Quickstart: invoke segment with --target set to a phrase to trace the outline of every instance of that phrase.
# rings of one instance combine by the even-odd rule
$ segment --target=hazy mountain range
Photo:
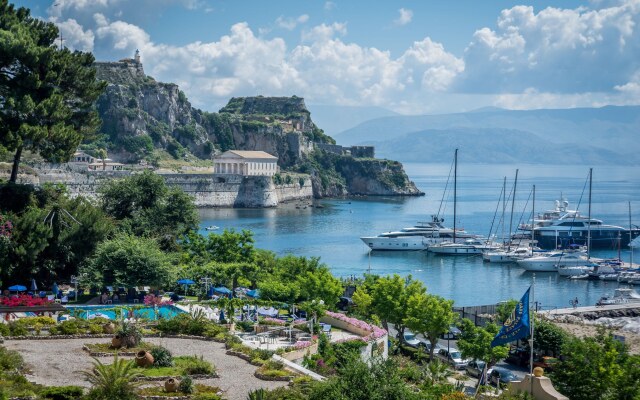
[[[340,145],[376,145],[376,157],[387,157],[402,161],[423,162],[449,162],[452,150],[457,147],[464,151],[465,162],[496,163],[600,164],[640,164],[640,106],[609,106],[600,108],[550,109],[520,111],[489,108],[464,113],[415,116],[387,116],[366,121],[333,136]]]
[[[383,117],[394,116],[399,116],[399,114],[387,109],[379,107],[338,106],[328,105],[307,105],[313,119],[317,126],[324,130],[325,134],[332,136],[363,123],[363,122]]]

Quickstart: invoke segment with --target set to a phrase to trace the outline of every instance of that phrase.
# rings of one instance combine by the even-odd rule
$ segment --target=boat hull
[[[589,234],[587,230],[577,230],[570,232],[551,230],[536,230],[534,234],[534,238],[540,248],[546,249],[565,248],[572,244],[575,244],[583,246],[587,246],[587,238]],[[630,236],[630,231],[633,238],[640,237],[640,229],[635,229],[631,230],[626,229],[614,230],[592,230],[591,233],[590,249],[616,249],[619,247],[627,247],[631,241]]]

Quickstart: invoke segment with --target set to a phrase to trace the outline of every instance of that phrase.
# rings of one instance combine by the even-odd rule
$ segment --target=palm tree
[[[89,398],[97,400],[132,400],[137,399],[135,390],[139,383],[135,380],[141,375],[134,371],[134,362],[118,358],[117,353],[112,364],[104,364],[95,357],[94,367],[90,372],[84,371],[85,380],[92,384],[92,388],[89,394]]]
[[[441,383],[446,381],[449,376],[453,375],[452,371],[448,368],[447,364],[441,362],[437,359],[433,359],[427,366],[424,372],[427,380],[432,384]]]

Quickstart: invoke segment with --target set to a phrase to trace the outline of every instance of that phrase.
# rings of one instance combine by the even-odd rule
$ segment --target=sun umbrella
[[[35,279],[32,279],[31,283],[30,288],[31,291],[36,292],[38,289]]]
[[[13,285],[8,288],[8,290],[13,291],[25,291],[27,290],[26,286],[20,285]]]
[[[246,295],[253,298],[258,298],[259,296],[259,291],[258,289],[254,289],[247,292]]]
[[[229,289],[225,287],[217,287],[213,289],[215,290],[214,291],[218,293],[225,294],[223,295],[228,295],[232,293],[233,292]]]
[[[57,297],[57,296],[59,292],[59,288],[57,284],[58,283],[54,283],[52,289],[52,291],[53,295]]]
[[[182,279],[177,281],[178,284],[186,286],[185,287],[185,297],[187,293],[187,286],[190,285],[194,284],[196,283],[192,280],[188,279]]]

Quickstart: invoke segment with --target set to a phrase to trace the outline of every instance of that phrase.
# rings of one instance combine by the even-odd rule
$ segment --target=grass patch
[[[174,392],[170,393],[166,392],[162,386],[153,386],[151,387],[147,387],[139,390],[138,393],[143,396],[153,396],[166,397],[168,398],[184,396],[186,394],[179,392]],[[217,393],[221,392],[220,388],[212,386],[201,384],[195,384],[194,387],[195,387],[194,396],[208,394],[207,398],[212,400],[216,398]],[[218,396],[218,400],[223,398]]]
[[[135,371],[147,377],[157,377],[166,376],[177,377],[185,375],[209,375],[215,373],[215,366],[199,357],[193,356],[181,356],[173,358],[174,363],[174,367],[156,367],[146,368],[136,367]]]
[[[112,348],[110,343],[101,343],[85,344],[91,353],[114,353],[119,352],[136,353],[142,350],[149,351],[156,346],[152,344],[144,342],[140,342],[139,345],[134,348],[122,348],[116,349]]]

